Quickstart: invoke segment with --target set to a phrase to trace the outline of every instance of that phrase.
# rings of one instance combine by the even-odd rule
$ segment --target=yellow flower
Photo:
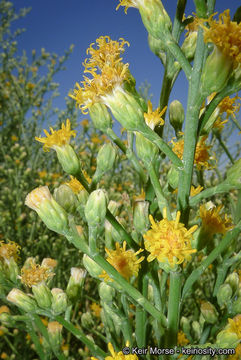
[[[219,15],[219,21],[213,19],[214,14],[209,17],[209,19],[203,20],[208,23],[209,27],[208,28],[202,24],[201,26],[204,28],[204,41],[214,43],[217,47],[224,55],[227,58],[231,61],[234,67],[237,67],[241,62],[241,23],[231,21],[230,16],[230,10],[228,9]]]
[[[42,170],[44,171],[38,171],[38,174],[40,178],[46,178],[47,174],[46,170]]]
[[[134,253],[134,251],[130,249],[131,250],[126,250],[126,243],[124,240],[123,244],[123,248],[121,248],[119,243],[116,243],[116,250],[111,250],[105,249],[108,255],[107,260],[124,278],[128,280],[133,276],[137,276],[139,271],[140,265],[140,261],[141,263],[144,259],[143,255],[142,257],[138,259],[136,255],[137,255],[144,250],[142,249],[141,249]],[[108,274],[104,271],[103,272],[99,277],[103,277],[105,281],[111,280]]]
[[[195,16],[191,17],[193,16],[188,16],[187,19],[184,15],[183,17],[183,21],[184,20],[188,19],[193,18],[193,21],[187,24],[185,28],[186,31],[187,29],[187,33],[185,34],[186,38],[190,33],[195,32],[199,31],[198,30],[199,25],[203,22],[203,20],[197,17],[198,16],[194,13],[192,14]]]
[[[66,124],[65,126],[62,122],[62,125],[60,130],[55,131],[51,128],[50,127],[51,133],[50,135],[44,128],[44,132],[46,136],[46,138],[36,137],[34,138],[45,145],[43,147],[44,151],[49,151],[50,148],[54,149],[57,147],[61,147],[68,144],[72,135],[74,137],[76,136],[76,132],[70,129],[71,125],[69,119],[67,119]]]
[[[11,138],[11,140],[15,142],[16,141],[18,140],[18,137],[14,135],[12,135]]]
[[[203,167],[210,169],[214,167],[209,161],[211,160],[215,160],[215,156],[214,155],[210,156],[209,151],[211,147],[210,144],[208,147],[205,142],[207,138],[207,136],[203,136],[198,142],[196,146],[195,156],[194,160],[194,164],[196,165],[198,170],[199,170]],[[171,142],[173,145],[172,151],[181,159],[183,158],[184,142],[184,138],[182,138],[176,142],[175,143],[172,139]]]
[[[241,339],[241,314],[237,314],[233,319],[228,319],[229,324],[228,325],[227,331],[231,333],[235,333],[238,337],[240,341]]]
[[[236,104],[237,100],[241,100],[241,99],[237,94],[236,96],[232,98],[228,96],[223,99],[218,105],[218,107],[220,114],[222,114],[226,112],[227,116],[231,116],[229,115],[235,116],[235,113],[239,112],[239,110],[241,105],[240,103]]]
[[[10,313],[10,310],[7,306],[3,305],[0,307],[0,314],[5,313]]]
[[[216,121],[214,122],[213,127],[215,129],[219,132],[221,132],[223,129],[224,128],[224,124],[228,122],[227,118],[226,120],[222,120],[221,117],[218,117]]]
[[[105,357],[105,360],[138,360],[138,359],[137,355],[124,355],[122,351],[118,352],[118,353],[114,351],[113,345],[110,343],[108,343],[108,349],[111,354],[111,356],[109,356]],[[98,360],[97,358],[93,357],[91,357],[91,360]],[[129,344],[127,341],[126,346],[129,346]]]
[[[230,355],[228,358],[228,360],[240,360],[241,356],[241,344],[237,344],[239,345],[235,348],[235,353],[234,355]]]
[[[233,225],[231,225],[231,219],[226,215],[228,214],[224,214],[224,216],[221,216],[220,213],[224,205],[220,205],[207,210],[205,205],[201,205],[200,208],[200,217],[202,220],[202,228],[203,226],[205,232],[209,233],[211,235],[219,233],[224,234],[229,230],[233,228]]]
[[[184,346],[188,344],[189,342],[189,341],[186,337],[185,333],[183,331],[179,331],[178,333],[178,337],[177,342],[179,346]]]
[[[0,260],[2,260],[2,259],[7,261],[11,259],[12,258],[16,261],[18,260],[19,256],[20,249],[21,247],[17,244],[16,243],[11,241],[7,244],[6,244],[2,241],[0,241]]]
[[[194,186],[191,186],[190,195],[191,197],[196,195],[200,193],[203,189],[203,187],[199,185],[195,188]]]
[[[164,210],[164,218],[159,223],[155,223],[153,218],[150,214],[150,221],[153,228],[143,235],[145,240],[144,242],[146,250],[150,252],[150,254],[147,259],[150,262],[156,259],[161,262],[168,262],[173,268],[176,264],[180,264],[186,260],[191,261],[191,254],[196,252],[197,250],[191,248],[192,233],[197,229],[197,225],[194,226],[187,230],[182,223],[179,223],[181,213],[178,210],[175,220],[168,221],[166,213],[166,207]]]
[[[96,317],[100,318],[101,308],[99,305],[94,302],[94,303],[91,304],[90,307],[92,311]]]
[[[84,189],[83,185],[75,178],[73,176],[69,176],[71,177],[71,181],[64,183],[69,186],[74,193],[77,194]],[[84,176],[88,183],[90,184],[91,182],[91,180],[87,173],[84,170],[83,172]]]
[[[146,113],[144,113],[144,118],[147,125],[153,130],[158,125],[164,125],[164,120],[162,119],[162,115],[166,112],[167,106],[165,106],[160,112],[160,108],[157,108],[154,112],[152,109],[152,105],[151,101],[148,100],[148,112]]]
[[[125,10],[124,10],[127,15],[127,11],[129,7],[133,7],[138,8],[138,0],[119,0],[120,2],[116,8],[116,10],[118,10],[120,6],[125,6]]]
[[[20,278],[22,283],[29,287],[31,287],[45,281],[50,277],[54,276],[54,274],[49,267],[37,264],[32,261],[26,266],[21,269],[21,274]]]
[[[92,43],[86,53],[91,55],[90,59],[86,59],[83,64],[85,68],[85,72],[89,72],[93,78],[90,78],[84,75],[84,81],[82,81],[82,87],[76,82],[76,89],[74,89],[73,94],[68,95],[76,101],[76,103],[84,114],[88,113],[88,109],[95,103],[100,102],[104,103],[103,96],[113,92],[117,87],[122,85],[124,81],[128,81],[130,78],[130,73],[128,68],[129,64],[125,64],[121,62],[122,58],[119,56],[124,50],[124,44],[130,46],[128,42],[121,38],[119,42],[111,40],[109,36],[102,36],[96,40],[97,45],[97,49],[94,49]]]

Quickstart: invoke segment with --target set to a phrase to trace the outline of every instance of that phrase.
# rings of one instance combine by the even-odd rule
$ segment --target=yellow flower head
[[[70,121],[68,118],[65,125],[62,123],[61,129],[56,131],[55,131],[51,128],[50,127],[51,133],[52,134],[48,133],[44,128],[44,132],[46,136],[46,138],[39,137],[35,137],[36,140],[44,144],[43,148],[45,152],[46,151],[49,151],[50,148],[55,149],[55,147],[61,147],[68,144],[72,135],[74,137],[76,136],[76,132],[72,130],[71,131],[71,126]]]
[[[18,260],[19,256],[20,249],[21,247],[17,244],[16,243],[11,241],[7,244],[2,241],[0,241],[0,260],[5,260],[7,261],[11,259],[12,258],[16,261]]]
[[[0,314],[5,313],[10,313],[10,311],[9,307],[8,307],[4,305],[0,307]]]
[[[71,176],[70,175],[71,180],[70,181],[65,183],[65,184],[69,186],[74,193],[77,194],[85,188],[83,186],[75,177]],[[84,176],[88,183],[90,184],[91,182],[91,180],[87,173],[84,170],[83,172]]]
[[[178,333],[178,337],[177,342],[179,346],[184,346],[188,344],[189,342],[189,341],[186,337],[185,333],[183,331],[179,331]]]
[[[191,261],[191,254],[196,252],[196,249],[192,249],[191,246],[192,233],[197,229],[197,225],[193,226],[188,231],[183,224],[179,222],[181,213],[178,210],[175,220],[169,221],[167,218],[166,209],[164,209],[164,218],[159,223],[155,223],[153,218],[150,214],[150,221],[153,228],[143,235],[145,240],[144,242],[146,250],[150,252],[150,254],[147,259],[150,262],[156,259],[161,262],[168,262],[172,268],[176,264],[180,264],[184,262],[184,260]]]
[[[205,231],[210,234],[215,234],[219,233],[224,234],[229,230],[233,228],[233,225],[231,225],[231,219],[226,215],[228,214],[224,214],[224,216],[221,216],[220,213],[223,207],[223,205],[219,205],[218,207],[214,207],[208,210],[207,210],[205,205],[201,205],[200,208],[200,217],[202,220],[202,225]]]
[[[139,253],[143,251],[143,249],[141,249],[134,253],[134,251],[130,249],[131,250],[126,250],[126,243],[124,240],[123,244],[123,248],[121,248],[119,243],[116,243],[116,250],[111,250],[105,249],[108,255],[107,260],[124,278],[128,280],[133,276],[137,276],[139,271],[140,265],[140,263],[144,260],[144,256],[143,256],[138,259],[137,256]],[[103,272],[99,277],[103,277],[105,281],[111,280],[108,274],[104,271]]]
[[[130,355],[124,355],[122,351],[118,352],[118,353],[114,351],[113,345],[110,343],[108,343],[108,349],[111,354],[111,356],[109,356],[105,357],[105,360],[138,360],[138,359],[137,355],[133,354],[135,355],[128,354]],[[91,357],[91,360],[98,360],[97,358],[93,357]],[[127,341],[126,346],[129,346],[129,342],[128,343]]]
[[[32,261],[29,263],[21,269],[21,274],[20,278],[22,283],[29,287],[31,287],[40,283],[47,280],[50,277],[54,276],[54,274],[49,267],[37,264]]]
[[[191,197],[196,195],[200,193],[203,189],[203,187],[199,185],[195,188],[194,186],[191,186],[190,195]]]
[[[209,144],[209,146],[205,144],[207,137],[208,136],[203,136],[198,142],[196,146],[195,156],[194,160],[194,164],[196,165],[198,170],[200,170],[203,166],[207,169],[209,169],[213,168],[213,165],[208,161],[212,160],[216,160],[214,155],[210,156],[209,151],[211,147]],[[172,139],[171,143],[173,144],[173,148],[172,149],[175,154],[181,159],[183,158],[184,142],[184,138],[182,138],[176,142],[175,143]]]
[[[219,132],[221,132],[223,130],[224,126],[224,124],[228,122],[227,118],[226,120],[222,120],[221,117],[218,117],[215,121],[213,125],[213,129],[215,129]]]
[[[98,304],[94,302],[94,303],[91,304],[90,307],[92,311],[96,317],[100,318],[101,308]]]
[[[235,333],[238,337],[240,341],[241,339],[241,314],[237,314],[233,319],[228,319],[229,324],[227,330],[227,331],[231,333]]]
[[[152,105],[151,101],[148,100],[148,112],[146,113],[144,113],[144,118],[147,125],[153,130],[158,125],[164,125],[164,120],[162,119],[162,115],[166,112],[167,106],[165,106],[160,112],[160,108],[157,108],[154,112],[152,109]]]
[[[122,85],[124,81],[129,81],[130,79],[129,64],[125,64],[121,62],[120,54],[124,52],[124,45],[129,45],[129,43],[123,39],[119,39],[119,42],[111,40],[108,36],[102,36],[96,40],[97,46],[95,50],[92,43],[86,52],[92,56],[84,61],[85,72],[89,72],[92,76],[92,78],[85,76],[83,81],[81,82],[82,86],[76,83],[76,89],[74,89],[73,94],[68,95],[76,101],[76,103],[84,114],[88,113],[88,108],[95,103],[103,101],[102,97],[113,92],[115,88]]]
[[[219,15],[219,20],[214,20],[213,18],[214,14],[209,17],[210,18],[204,21],[209,24],[209,28],[203,25],[202,26],[204,29],[204,42],[210,42],[214,43],[217,47],[226,57],[232,61],[234,67],[237,67],[241,62],[241,23],[231,21],[230,14],[230,10],[228,9],[223,12],[223,13]]]
[[[235,117],[235,113],[238,113],[241,105],[240,103],[237,103],[237,100],[241,100],[241,99],[237,94],[236,96],[232,98],[228,96],[223,99],[219,104],[218,107],[220,114],[226,113],[228,117],[229,116],[231,115]]]
[[[116,8],[116,10],[118,10],[120,6],[124,6],[125,8],[124,12],[127,14],[127,11],[129,7],[133,7],[138,8],[138,2],[140,2],[140,0],[139,1],[137,0],[119,0],[120,2]]]

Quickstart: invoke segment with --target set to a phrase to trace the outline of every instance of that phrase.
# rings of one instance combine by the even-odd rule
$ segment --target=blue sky
[[[151,86],[151,93],[153,93],[153,102],[157,106],[161,88],[163,72],[163,67],[159,59],[150,51],[147,41],[147,32],[144,28],[138,10],[130,7],[126,16],[122,7],[116,12],[117,0],[12,0],[16,9],[32,6],[32,11],[24,18],[16,22],[17,27],[23,27],[27,30],[19,39],[19,51],[26,50],[29,56],[33,48],[39,53],[41,48],[45,48],[48,52],[54,52],[60,55],[74,43],[75,48],[66,65],[67,69],[59,74],[55,79],[60,85],[60,96],[55,103],[59,108],[64,108],[64,99],[68,94],[69,90],[74,88],[75,81],[82,81],[83,70],[82,63],[86,56],[86,50],[95,39],[102,35],[109,35],[114,41],[122,37],[130,42],[131,46],[125,51],[124,61],[130,63],[130,69],[137,82],[137,87],[146,80]],[[171,100],[178,99],[183,103],[185,109],[187,94],[187,83],[184,75],[180,75],[171,95]],[[228,4],[232,16],[240,4],[240,0],[225,1],[227,0],[217,0],[216,11],[221,12],[226,9]],[[175,11],[177,1],[171,0],[163,0],[163,4],[173,20]],[[186,16],[195,11],[193,0],[187,0]]]

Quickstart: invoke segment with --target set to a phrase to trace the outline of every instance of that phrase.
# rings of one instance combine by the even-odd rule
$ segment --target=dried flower
[[[191,261],[191,254],[195,253],[197,249],[192,249],[191,246],[192,233],[197,229],[197,225],[193,226],[188,231],[183,224],[179,222],[181,214],[180,211],[177,212],[176,219],[170,221],[167,219],[166,208],[163,211],[164,218],[159,223],[155,223],[155,222],[152,216],[149,217],[152,225],[152,229],[150,230],[143,236],[145,240],[144,242],[146,250],[150,252],[150,254],[147,259],[149,262],[155,259],[161,262],[169,263],[172,268],[177,264],[181,264],[184,260]]]

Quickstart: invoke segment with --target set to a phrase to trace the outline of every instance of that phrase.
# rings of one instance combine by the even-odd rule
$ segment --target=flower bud
[[[83,264],[85,268],[92,277],[99,279],[99,275],[103,274],[102,273],[102,268],[93,260],[88,256],[85,254],[84,253],[83,260]]]
[[[120,317],[114,312],[112,306],[109,305],[109,302],[108,304],[104,303],[103,306],[105,312],[110,318],[113,322],[115,330],[118,335],[120,334],[122,325],[122,321]]]
[[[108,171],[112,169],[113,169],[117,157],[117,153],[116,148],[110,143],[106,143],[108,144],[104,144],[100,149],[97,156],[97,167],[96,171],[95,176],[100,177]]]
[[[195,339],[199,340],[201,336],[202,330],[201,332],[201,327],[198,321],[193,321],[192,323],[192,327],[194,334]]]
[[[54,314],[57,315],[62,313],[66,311],[67,307],[67,296],[62,289],[57,288],[53,288],[51,291],[52,297],[52,304],[51,308]]]
[[[90,312],[85,312],[87,313],[83,313],[81,317],[81,323],[83,327],[85,327],[90,328],[94,326],[94,323]]]
[[[187,317],[182,316],[180,322],[180,324],[185,334],[190,334],[191,326],[190,327],[190,322]]]
[[[121,205],[117,202],[112,200],[110,200],[108,206],[108,210],[113,214],[111,215],[116,216],[118,211],[118,209],[120,206]]]
[[[26,205],[37,212],[40,217],[49,229],[61,234],[66,229],[68,222],[67,215],[65,211],[54,199],[50,193],[47,186],[42,186],[35,189],[30,193],[26,196],[25,205]]]
[[[67,144],[68,145],[60,146],[56,146],[55,148],[57,155],[59,161],[64,171],[68,174],[75,176],[80,170],[80,161],[71,145]]]
[[[149,203],[148,201],[140,200],[141,201],[136,201],[134,202],[133,217],[133,224],[135,228],[138,232],[142,234],[146,232],[148,232],[147,231],[149,227]]]
[[[189,34],[185,39],[181,47],[182,50],[188,60],[191,61],[193,60],[196,49],[197,35],[197,33],[198,32],[194,31],[190,33]]]
[[[215,307],[209,302],[203,302],[200,309],[203,316],[207,323],[214,324],[217,322],[218,318],[218,313]]]
[[[65,211],[70,213],[74,211],[76,209],[77,201],[76,197],[73,192],[68,185],[64,184],[63,184],[54,190],[54,194],[53,196],[54,198],[57,202]]]
[[[107,208],[107,201],[106,196],[103,190],[99,189],[92,192],[89,197],[85,207],[85,216],[89,226],[98,226],[102,224],[104,222],[106,214]]]
[[[219,348],[235,348],[238,344],[240,341],[240,340],[236,333],[227,331],[228,330],[223,330],[217,334],[216,343],[215,345]]]
[[[107,108],[104,104],[98,103],[96,103],[89,107],[89,114],[93,123],[95,128],[104,132],[109,128],[112,128],[112,119],[110,114]]]
[[[31,313],[35,312],[37,309],[37,305],[34,299],[20,290],[15,288],[13,288],[9,293],[7,297],[7,300],[11,302],[23,310],[23,311]]]
[[[82,269],[73,267],[71,269],[71,276],[70,276],[66,291],[68,298],[72,299],[70,300],[75,300],[79,298],[80,296],[86,274],[86,271]]]
[[[149,140],[147,139],[141,134],[137,132],[136,135],[136,149],[138,157],[142,160],[147,164],[153,163],[159,150],[158,151],[158,147]]]
[[[225,183],[227,183],[235,185],[240,185],[241,183],[241,158],[240,158],[228,169],[226,178]]]
[[[201,78],[201,93],[206,96],[214,92],[220,92],[226,85],[232,70],[232,63],[215,45],[212,53],[208,57],[204,66],[203,72]]]
[[[47,329],[49,337],[49,341],[52,348],[53,349],[56,351],[58,351],[62,343],[62,334],[61,334],[63,326],[56,321],[51,321],[53,322],[49,322],[48,325]]]
[[[238,291],[239,287],[239,277],[237,273],[236,272],[232,272],[234,273],[229,274],[225,281],[225,284],[229,284],[232,289],[233,293],[234,296]]]
[[[159,57],[163,64],[164,65],[166,64],[166,60],[165,45],[161,39],[157,39],[155,38],[150,34],[148,34],[148,43],[151,50],[155,55]]]
[[[106,282],[101,282],[99,285],[99,295],[101,300],[105,303],[111,303],[115,294],[115,290],[110,286],[105,283]]]
[[[176,134],[180,131],[182,130],[182,126],[185,118],[185,114],[183,106],[178,100],[173,100],[175,101],[172,101],[169,107],[169,120],[176,133]]]
[[[233,301],[232,306],[233,313],[236,315],[236,314],[240,314],[241,312],[241,297],[238,297],[237,300]]]
[[[107,95],[103,96],[103,100],[105,104],[109,107],[112,113],[118,122],[126,129],[130,131],[135,131],[139,129],[142,124],[144,124],[144,112],[141,105],[140,101],[134,96],[130,93],[120,88],[116,88],[112,93]]]
[[[231,299],[232,295],[232,290],[231,286],[227,283],[226,284],[222,284],[219,288],[217,294],[217,300],[220,307],[225,306],[226,306],[229,300]]]
[[[179,177],[179,173],[175,167],[173,166],[171,166],[170,170],[168,172],[167,176],[167,180],[170,186],[174,189],[176,189],[178,187]]]
[[[48,309],[51,307],[52,299],[52,295],[50,290],[45,283],[46,282],[42,282],[32,286],[32,290],[34,295],[34,297],[39,307]]]

